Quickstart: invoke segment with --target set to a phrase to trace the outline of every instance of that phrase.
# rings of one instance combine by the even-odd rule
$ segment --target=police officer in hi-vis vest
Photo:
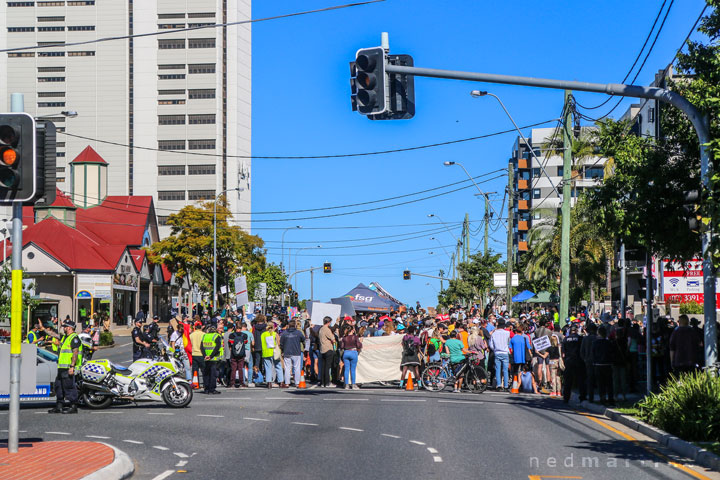
[[[216,390],[218,370],[217,369],[218,362],[223,358],[223,344],[222,337],[216,332],[216,324],[210,324],[207,328],[206,332],[202,338],[201,352],[204,358],[204,368],[203,375],[204,393],[209,394],[221,394]]]
[[[55,408],[49,410],[48,413],[54,413],[73,414],[77,413],[78,391],[75,382],[75,374],[78,373],[82,362],[81,341],[79,337],[75,332],[75,323],[71,320],[67,319],[62,322],[63,337],[41,325],[42,330],[45,334],[60,339],[57,375],[55,381],[56,404]],[[64,407],[64,400],[69,401],[69,406]]]

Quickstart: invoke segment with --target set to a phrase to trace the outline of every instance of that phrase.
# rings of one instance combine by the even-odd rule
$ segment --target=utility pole
[[[649,249],[646,253],[646,306],[645,313],[646,327],[645,331],[646,343],[646,374],[647,378],[646,387],[646,393],[648,394],[652,392],[652,334],[653,315],[652,302],[653,297],[652,276],[652,255]]]
[[[464,261],[467,262],[469,258],[470,254],[470,245],[469,222],[469,215],[470,214],[466,213],[464,223],[464,233],[465,231],[464,240],[465,245],[464,254]]]
[[[513,162],[508,162],[508,206],[507,229],[507,244],[506,277],[506,303],[508,311],[512,312],[511,306],[512,302],[512,284],[513,262],[513,232],[514,198],[514,175]]]
[[[489,225],[490,216],[489,213],[489,202],[488,195],[486,192],[484,196],[485,198],[485,205],[484,228],[484,255],[487,256],[488,252]]]
[[[570,228],[571,204],[572,200],[571,193],[572,144],[572,114],[570,108],[571,91],[565,89],[565,115],[563,129],[563,187],[561,213],[562,217],[561,232],[561,277],[559,318],[561,327],[566,324],[566,320],[569,316],[570,258],[569,244],[570,238]]]
[[[626,319],[627,299],[627,288],[626,284],[627,280],[627,275],[625,255],[625,243],[621,241],[619,258],[620,276],[620,307],[622,318]]]

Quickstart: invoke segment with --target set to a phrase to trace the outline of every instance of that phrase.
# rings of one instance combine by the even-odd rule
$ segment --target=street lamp
[[[437,242],[441,247],[448,257],[449,258],[451,258],[451,256],[439,240],[435,237],[430,237],[430,240],[433,240]]]
[[[294,272],[297,272],[297,258],[300,251],[307,249],[318,248],[322,248],[322,245],[317,245],[315,246],[303,247],[296,250],[295,260],[294,265]],[[293,287],[297,292],[297,278],[293,279],[295,283]],[[290,263],[290,257],[291,253],[289,251],[289,255],[288,259]]]
[[[71,110],[67,110],[54,114],[48,114],[34,117],[37,119],[55,117],[59,115],[61,115],[68,118],[74,118],[78,116],[79,115],[77,111]]]
[[[447,224],[437,215],[432,213],[427,215],[428,218],[434,218],[436,219],[445,226],[446,230],[452,235],[455,240],[459,242],[459,240],[455,235],[449,228]]]
[[[445,161],[443,164],[446,166],[451,166],[456,165],[461,167],[476,188],[480,194],[486,197],[487,194],[481,190],[473,178],[464,166],[464,165],[458,162],[450,161]],[[491,204],[489,204],[491,208],[499,220],[500,216]],[[503,226],[507,229],[507,225],[503,224]]]
[[[287,232],[288,231],[294,229],[300,229],[303,227],[299,225],[295,225],[297,226],[287,228],[284,230],[281,236],[281,260],[280,265],[283,272],[284,274],[284,264],[283,266],[284,258],[284,237]],[[290,263],[290,256],[289,254],[288,260]]]
[[[213,204],[213,308],[217,311],[217,241],[216,237],[217,223],[216,212],[217,202],[220,196],[230,191],[240,191],[240,187],[234,187],[236,188],[227,189],[220,192],[216,195]]]

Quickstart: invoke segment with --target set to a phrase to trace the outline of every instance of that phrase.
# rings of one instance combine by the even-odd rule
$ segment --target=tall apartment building
[[[223,190],[238,189],[227,193],[230,211],[237,213],[234,221],[249,232],[250,224],[250,203],[250,158],[251,150],[251,29],[249,24],[220,28],[204,28],[183,32],[169,32],[174,29],[199,27],[251,19],[251,0],[60,0],[52,1],[7,1],[0,9],[0,49],[37,45],[42,48],[0,53],[0,111],[8,111],[10,93],[24,93],[27,113],[52,119],[58,127],[58,185],[64,192],[73,193],[68,163],[89,144],[109,163],[108,195],[153,195],[161,226],[169,216],[187,204],[213,199]],[[167,34],[76,45],[72,43],[111,37],[163,31]],[[59,113],[70,110],[79,112],[76,118],[67,118]],[[167,235],[170,227],[161,227],[161,235]],[[45,47],[62,42],[66,47]]]
[[[555,128],[538,128],[532,129],[530,137],[526,137],[534,152],[534,157],[522,139],[517,138],[513,147],[511,160],[514,171],[514,188],[516,193],[515,212],[513,227],[513,244],[514,252],[519,255],[528,250],[528,233],[534,223],[546,219],[554,219],[560,211],[562,199],[553,188],[553,184],[562,195],[563,159],[561,152],[555,152],[547,145],[553,140]],[[583,190],[598,185],[604,175],[605,158],[591,157],[575,164],[571,173],[572,183],[572,193],[571,204],[574,204]],[[543,167],[548,176],[542,172]]]

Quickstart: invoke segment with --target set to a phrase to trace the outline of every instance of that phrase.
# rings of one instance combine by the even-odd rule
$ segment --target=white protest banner
[[[236,305],[240,306],[248,303],[249,301],[246,280],[246,276],[240,276],[235,279],[234,284],[236,299]]]
[[[541,337],[533,339],[532,341],[536,351],[541,351],[546,349],[550,347],[551,345],[549,337],[546,335]]]
[[[393,335],[391,336],[362,338],[363,347],[359,355],[356,373],[356,383],[364,383],[382,381],[389,381],[400,380],[401,372],[400,366],[402,357],[402,335]]]
[[[341,312],[341,305],[331,304],[329,303],[313,302],[311,318],[311,325],[323,325],[323,318],[327,316],[333,319],[331,325],[335,324]]]

